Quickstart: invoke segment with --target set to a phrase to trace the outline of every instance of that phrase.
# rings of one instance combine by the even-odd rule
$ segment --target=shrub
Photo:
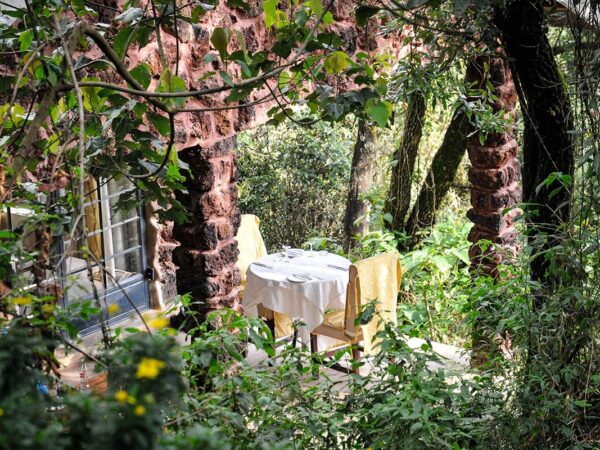
[[[261,230],[269,251],[279,250],[282,245],[298,246],[312,235],[323,235],[339,240],[341,236],[354,140],[354,125],[348,120],[344,125],[331,125],[321,121],[309,128],[286,123],[276,127],[265,126],[252,131],[238,134],[238,165],[240,173],[239,192],[241,212],[256,214],[261,220]]]

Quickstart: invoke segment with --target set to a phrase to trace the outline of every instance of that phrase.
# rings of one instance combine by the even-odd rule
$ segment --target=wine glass
[[[291,248],[291,247],[287,245],[283,245],[282,247],[282,251],[283,261],[285,262],[289,262],[290,260],[289,255],[288,253]]]

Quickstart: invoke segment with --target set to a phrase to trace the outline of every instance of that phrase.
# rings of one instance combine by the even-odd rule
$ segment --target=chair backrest
[[[360,310],[360,306],[377,299],[376,315],[370,323],[362,327],[364,341],[365,353],[372,353],[373,347],[373,339],[378,329],[383,326],[382,321],[397,323],[397,315],[396,310],[398,293],[400,288],[402,273],[399,260],[399,255],[395,253],[385,253],[358,261],[351,266],[350,278],[346,308],[346,330],[355,333],[354,322]]]
[[[238,243],[239,254],[237,264],[241,272],[242,280],[242,286],[245,286],[246,276],[246,272],[250,264],[255,261],[262,258],[268,254],[259,228],[260,221],[258,217],[250,214],[246,214],[241,216],[241,223],[235,238]]]

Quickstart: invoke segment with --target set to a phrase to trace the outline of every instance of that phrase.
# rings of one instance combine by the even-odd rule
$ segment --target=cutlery
[[[348,268],[335,265],[331,264],[327,264],[327,267],[333,268],[338,270],[347,271],[348,269]]]
[[[273,269],[273,266],[268,265],[263,263],[258,262],[254,262],[251,264],[256,265],[265,268],[269,269]]]
[[[316,278],[309,275],[303,274],[294,274],[295,277],[307,280],[307,281],[311,281]]]

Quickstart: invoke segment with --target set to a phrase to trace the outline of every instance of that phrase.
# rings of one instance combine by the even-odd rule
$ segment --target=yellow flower
[[[23,306],[31,304],[31,300],[29,297],[19,296],[12,299],[11,298],[11,302],[16,305]]]
[[[120,403],[124,403],[126,402],[128,398],[128,394],[127,392],[123,390],[120,390],[115,393],[115,399]]]
[[[134,409],[134,414],[137,416],[141,416],[145,414],[146,410],[146,408],[142,405],[137,405]]]
[[[109,314],[112,315],[117,314],[115,313],[119,312],[120,308],[117,304],[110,304],[107,309]]]
[[[141,379],[154,379],[159,375],[160,371],[165,365],[164,361],[159,360],[152,358],[148,358],[144,357],[140,362],[137,369],[136,378]]]
[[[56,307],[52,304],[45,304],[44,306],[43,304],[41,308],[43,312],[48,314],[53,312],[55,308]]]
[[[3,416],[5,412],[3,408],[0,407],[0,417],[1,417]]]
[[[162,317],[158,317],[148,322],[148,326],[153,329],[161,329],[166,327],[169,326],[169,319],[167,318]]]
[[[127,398],[127,401],[128,403],[133,405],[136,404],[136,398],[131,395],[130,394]]]

